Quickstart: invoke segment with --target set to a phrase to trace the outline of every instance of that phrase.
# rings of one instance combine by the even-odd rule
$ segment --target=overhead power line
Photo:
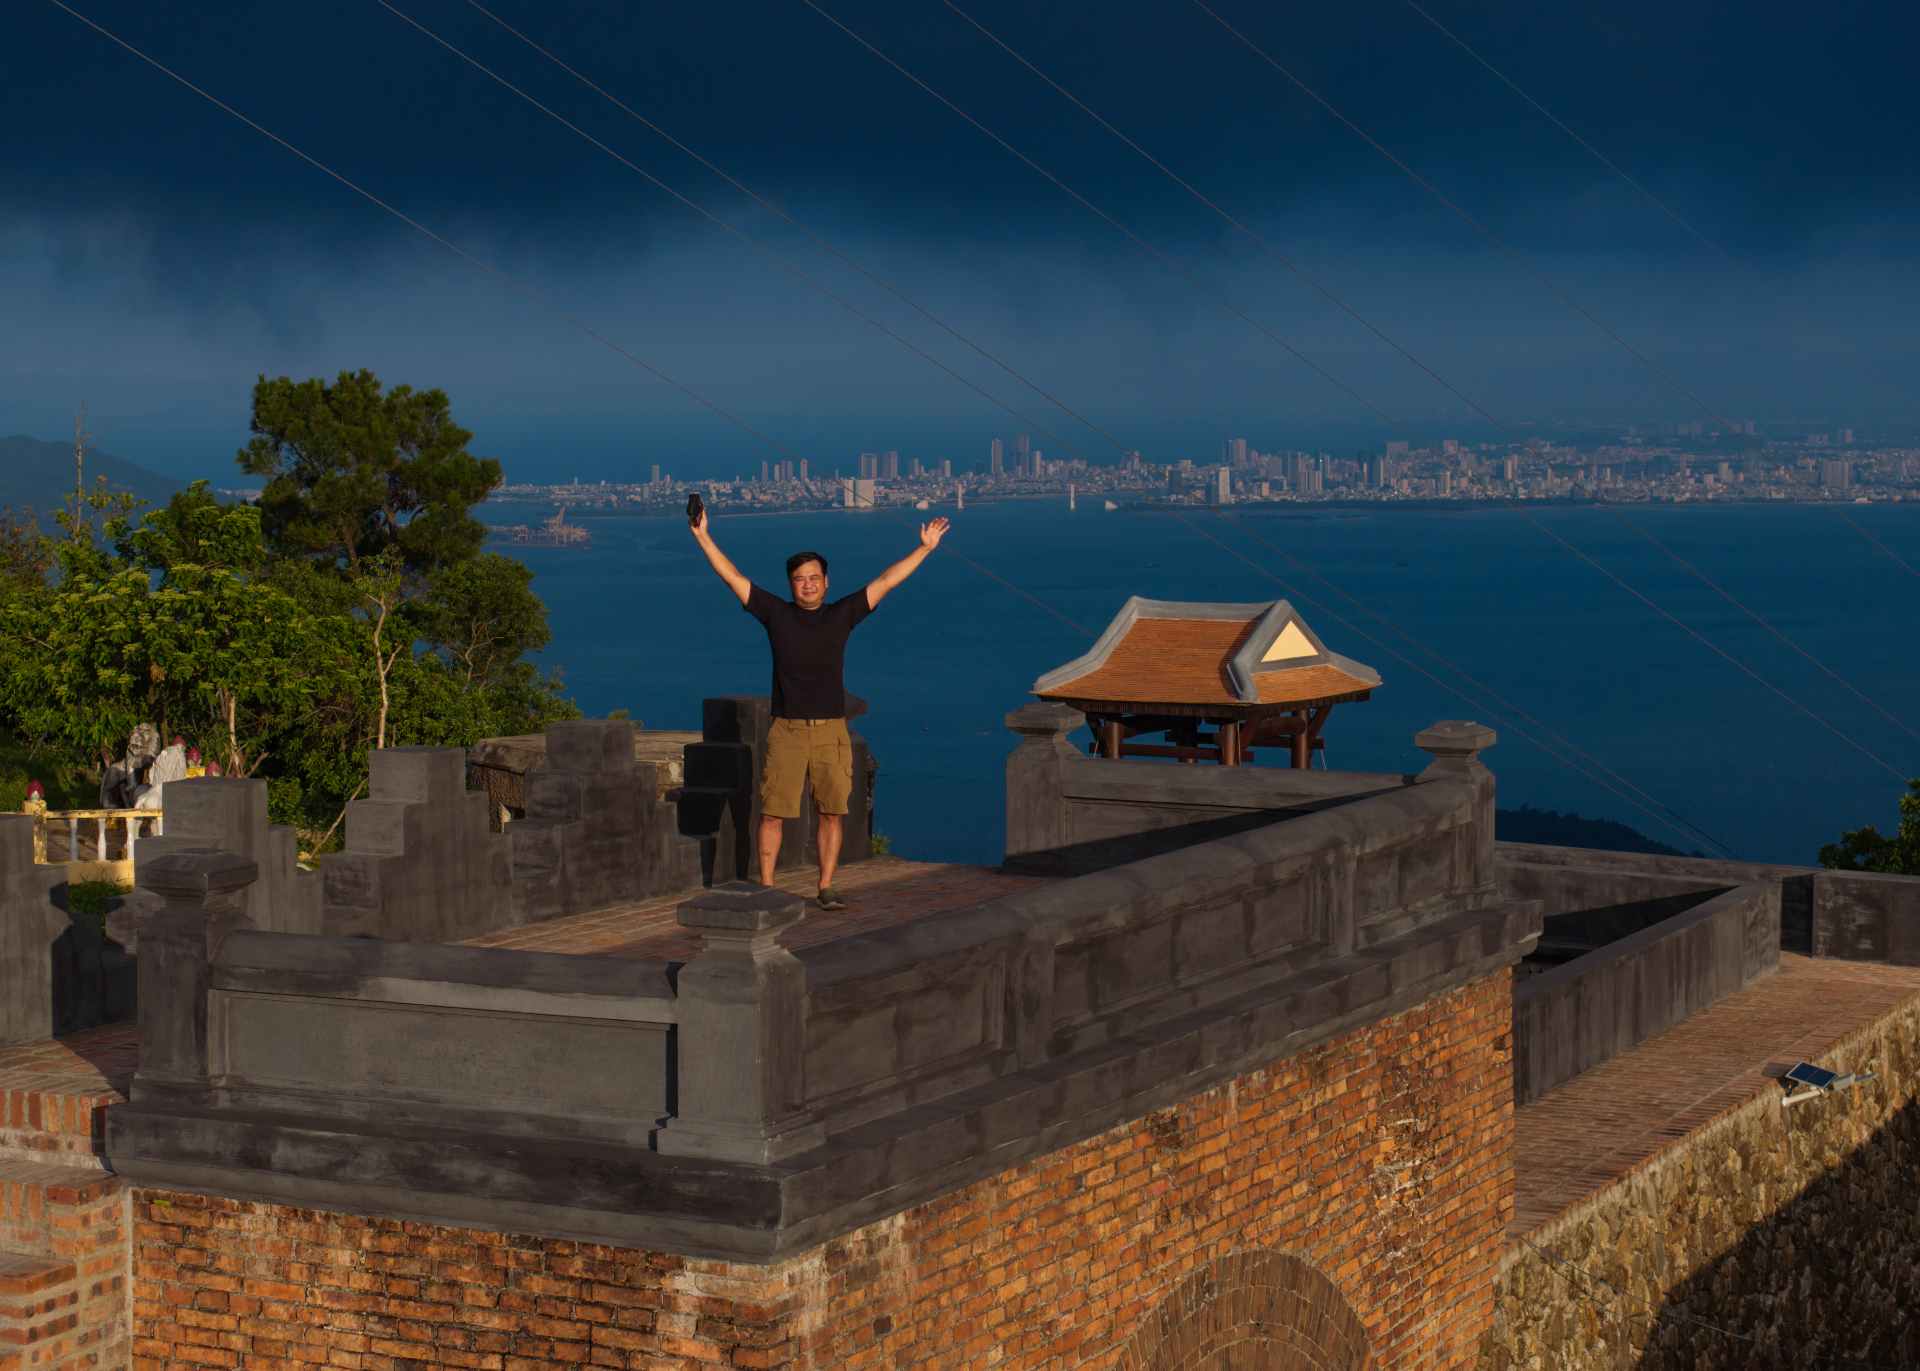
[[[943,105],[1148,254],[1199,289],[1209,290],[1196,274],[1025,153],[887,53],[830,13],[816,0],[800,0],[841,32]],[[1392,423],[1392,416],[1228,299],[1214,295],[1215,302],[1378,417]]]
[[[1674,208],[1627,172],[1520,86],[1462,38],[1414,0],[1405,0],[1407,6],[1506,86],[1614,174],[1698,241],[1732,265],[1738,265],[1727,250],[1700,230]]]
[[[1694,577],[1747,616],[1790,649],[1813,665],[1916,742],[1920,742],[1920,733],[1857,687],[1815,655],[1807,651],[1786,634],[1668,547],[1643,527],[1630,520],[1618,509],[1611,511],[1624,523]]]
[[[1874,547],[1910,575],[1920,578],[1920,571],[1902,558],[1871,532],[1855,520],[1844,510],[1838,510],[1839,516]]]
[[[1178,513],[1174,516],[1194,532],[1282,588],[1289,596],[1317,609],[1331,619],[1476,710],[1482,708],[1486,702],[1457,687],[1325,605],[1304,594],[1280,575],[1195,523],[1188,515]],[[1520,725],[1503,720],[1505,727],[1567,770],[1573,771],[1669,829],[1682,826],[1731,856],[1731,849],[1684,820],[1662,813],[1639,800],[1626,790],[1609,782]]]
[[[443,248],[548,309],[578,331],[730,423],[785,458],[800,460],[799,456],[740,417],[609,338],[557,304],[548,295],[509,272],[463,248],[355,182],[61,0],[47,1],[133,56]],[[979,574],[1002,585],[1083,634],[1090,630],[959,552],[948,554]]]
[[[1192,0],[1193,4],[1239,42],[1301,91],[1514,263],[1529,273],[1547,292],[1638,361],[1654,377],[1698,407],[1706,415],[1731,430],[1736,426],[1668,371],[1581,304],[1488,225],[1461,206],[1244,33],[1207,4],[1205,0]]]
[[[616,96],[478,1],[466,0],[471,7],[603,99],[753,201],[756,205],[802,233],[809,241],[855,271],[1073,419],[1124,453],[1130,451],[1111,432],[1059,398],[970,336],[958,330],[896,285],[808,226],[786,208],[764,196]]]
[[[1313,290],[1357,322],[1477,414],[1489,422],[1504,427],[1503,422],[1348,303],[1265,236],[1199,190],[995,33],[951,0],[941,0],[946,7],[988,39],[1219,218],[1255,242]]]
[[[761,253],[811,289],[1012,416],[1023,425],[1036,429],[1074,456],[1072,445],[1044,424],[1027,416],[842,296],[790,258],[716,214],[565,117],[386,0],[374,2],[464,62],[689,209]]]
[[[1340,588],[1291,553],[1250,531],[1243,520],[1233,521],[1245,537],[1285,558],[1291,567],[1323,585],[1457,676],[1506,713],[1541,733],[1597,771],[1646,802],[1638,807],[1645,813],[1680,826],[1724,855],[1733,856],[1732,847],[1708,832],[1518,706],[1428,645],[1424,644],[1356,596]]]
[[[1879,767],[1904,783],[1907,776],[1868,748],[1855,740],[1818,713],[1802,703],[1652,600],[1601,563],[1543,524],[1529,512],[1522,511],[1523,516],[1542,533],[1564,547],[1574,555],[1741,671],[1800,713],[1806,716]]]

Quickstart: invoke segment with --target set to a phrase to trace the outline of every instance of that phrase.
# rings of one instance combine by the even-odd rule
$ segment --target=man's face
[[[790,576],[790,583],[794,602],[804,609],[816,609],[824,603],[828,582],[826,574],[819,562],[810,560],[797,567]]]

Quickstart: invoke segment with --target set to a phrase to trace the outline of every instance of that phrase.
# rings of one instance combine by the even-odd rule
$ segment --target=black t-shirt
[[[821,720],[845,716],[843,672],[845,645],[853,629],[871,613],[865,589],[810,611],[776,597],[755,584],[744,607],[766,627],[773,656],[772,717]]]

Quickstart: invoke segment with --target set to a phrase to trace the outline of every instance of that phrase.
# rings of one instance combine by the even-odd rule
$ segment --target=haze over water
[[[1287,509],[1189,517],[1287,582],[1294,595],[1168,513],[1103,512],[1050,500],[977,505],[956,516],[947,544],[1087,628],[1083,633],[939,552],[852,636],[846,685],[870,705],[856,725],[877,756],[876,826],[906,858],[991,864],[1001,857],[1004,759],[1014,739],[1002,723],[1040,673],[1081,653],[1130,594],[1173,600],[1255,601],[1291,597],[1331,648],[1376,667],[1385,682],[1369,702],[1337,706],[1327,726],[1328,763],[1336,769],[1415,771],[1426,763],[1411,735],[1440,718],[1478,718],[1503,735],[1489,755],[1503,808],[1526,804],[1620,821],[1682,850],[1707,849],[1699,838],[1631,805],[1524,740],[1491,700],[1471,705],[1394,656],[1397,651],[1473,696],[1480,693],[1253,538],[1274,544],[1748,859],[1812,863],[1821,844],[1868,821],[1890,831],[1903,783],[1576,558],[1512,510],[1392,511]],[[1528,512],[1894,767],[1920,776],[1920,745],[1690,575],[1635,532],[1641,526],[1909,726],[1920,727],[1920,601],[1913,578],[1826,506],[1651,507],[1533,509]],[[551,614],[554,640],[545,657],[590,716],[625,707],[648,727],[697,729],[702,696],[769,690],[766,637],[707,568],[679,519],[581,518],[596,540],[589,551],[521,549]],[[816,548],[830,559],[831,597],[852,593],[915,544],[918,515],[824,513],[715,518],[716,539],[748,576],[779,593],[787,554]],[[1844,511],[1910,564],[1920,566],[1920,509],[1880,505]],[[495,522],[524,520],[527,506],[487,507]]]

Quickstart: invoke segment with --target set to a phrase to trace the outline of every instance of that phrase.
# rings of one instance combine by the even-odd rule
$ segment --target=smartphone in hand
[[[698,526],[704,511],[703,503],[699,494],[695,492],[689,495],[686,510],[690,526],[694,527]]]

